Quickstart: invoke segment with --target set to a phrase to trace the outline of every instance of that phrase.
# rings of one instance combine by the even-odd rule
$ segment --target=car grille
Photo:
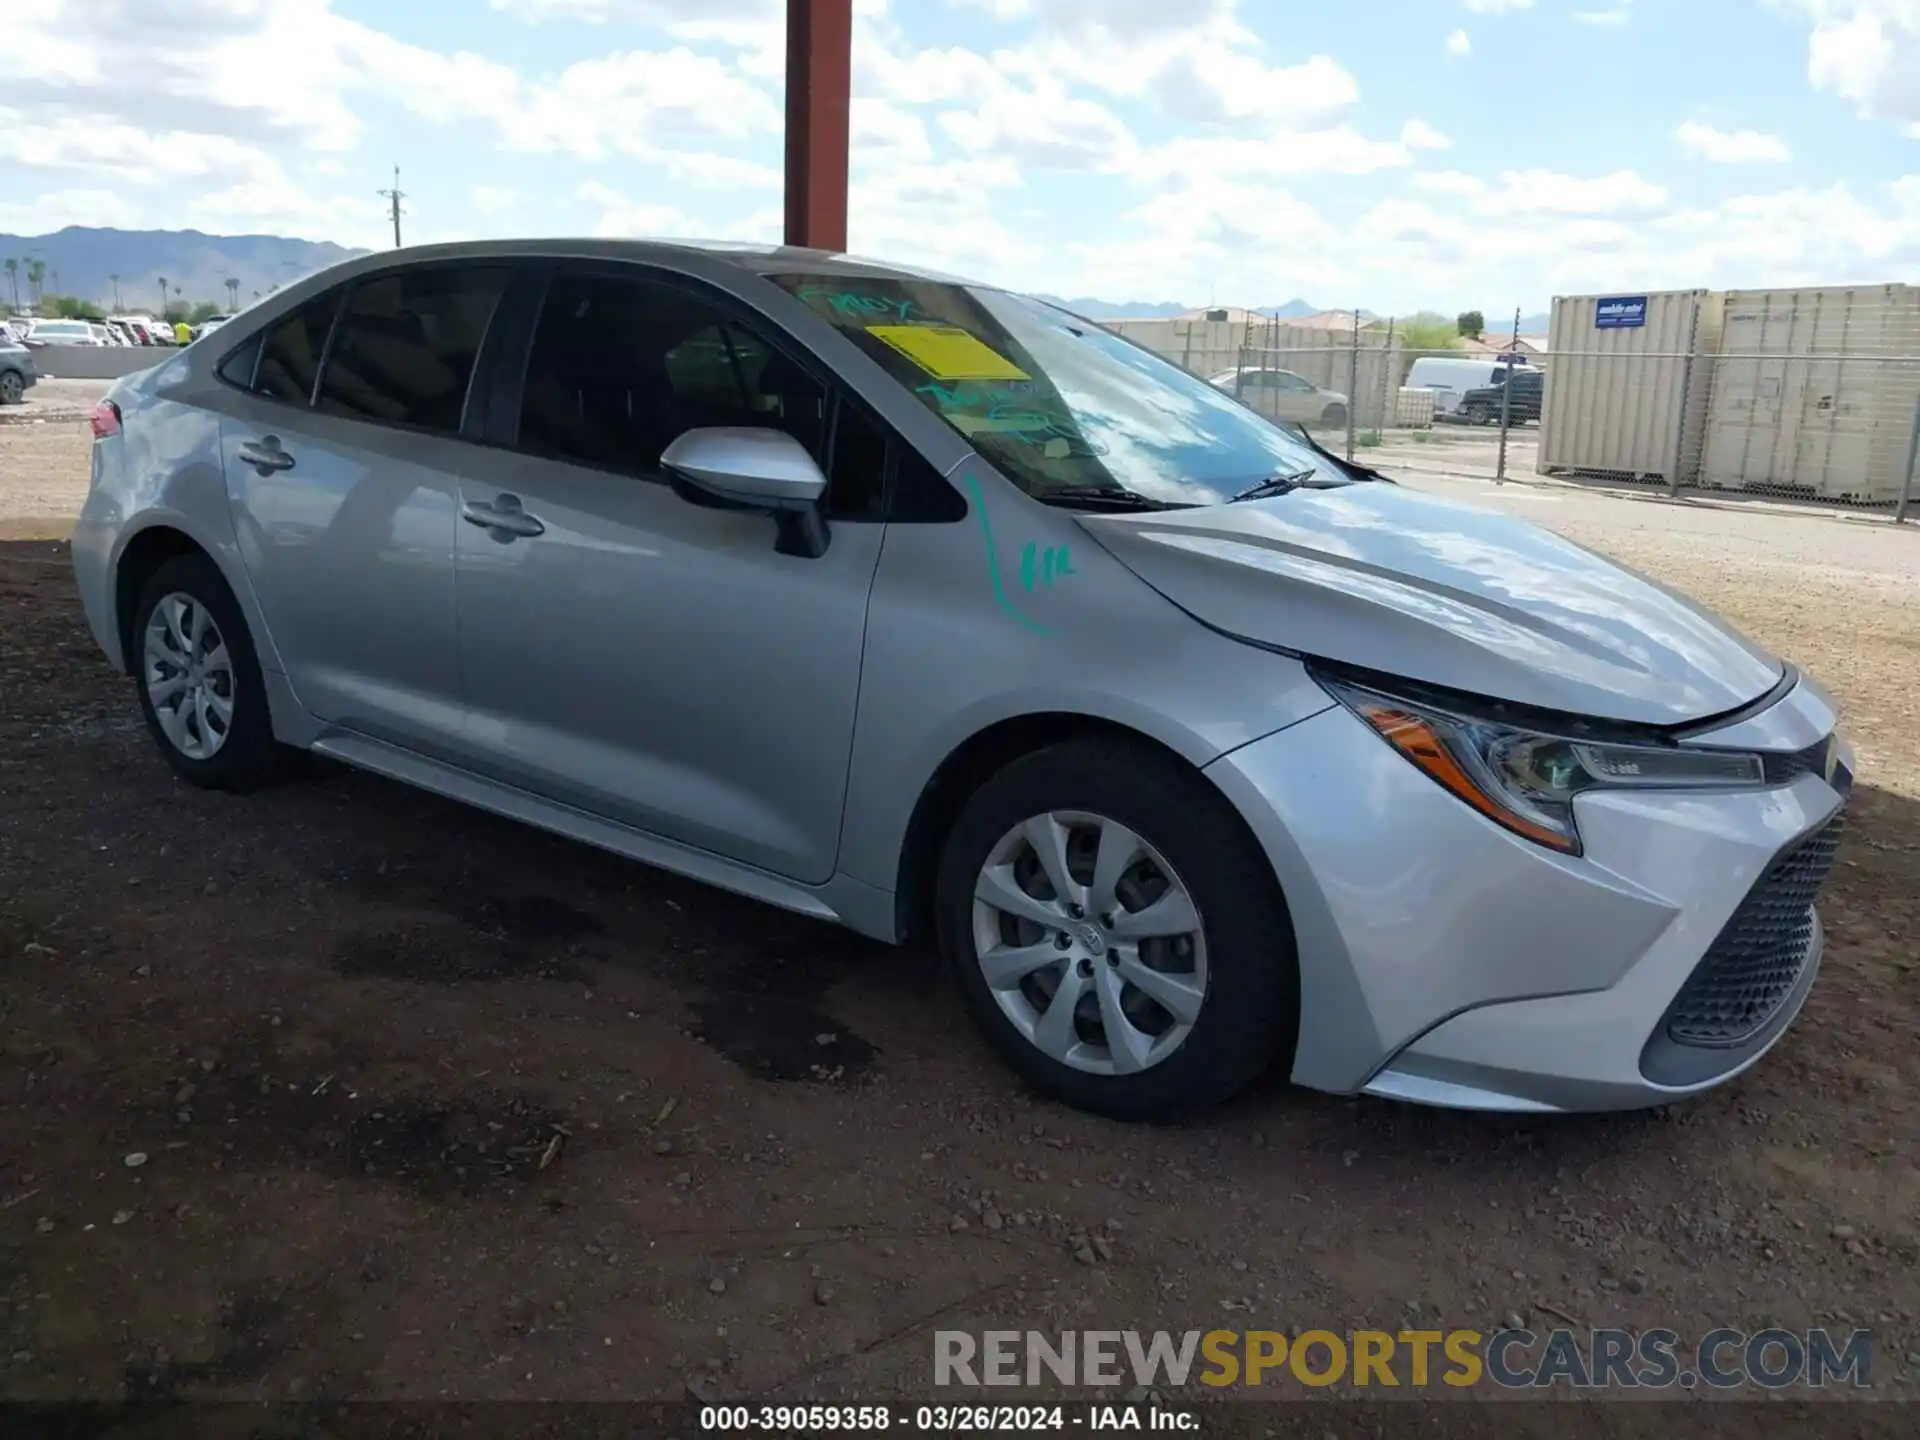
[[[1830,749],[1837,743],[1831,735],[1798,752],[1766,752],[1761,755],[1765,776],[1769,784],[1789,783],[1805,774],[1823,775]]]
[[[1776,860],[1732,917],[1672,1004],[1665,1020],[1666,1035],[1675,1043],[1694,1047],[1731,1048],[1741,1046],[1762,1030],[1794,988],[1807,961],[1815,923],[1812,903],[1832,869],[1843,826],[1843,815],[1836,816],[1790,852]]]

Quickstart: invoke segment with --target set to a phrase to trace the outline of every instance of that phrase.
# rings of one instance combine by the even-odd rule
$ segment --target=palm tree
[[[43,283],[47,269],[45,261],[36,257],[29,259],[27,267],[30,292],[35,308],[39,305],[43,289]]]
[[[160,291],[161,301],[160,314],[155,318],[165,320],[165,312],[167,305],[168,282],[165,276],[157,277]]]
[[[5,258],[4,265],[11,293],[12,308],[17,311],[19,307],[18,276],[20,262],[18,258],[10,256]]]
[[[230,313],[237,310],[240,286],[240,282],[237,277],[227,276],[223,282],[228,294],[228,308]]]
[[[121,311],[122,305],[119,284],[120,276],[116,274],[111,274],[110,279],[113,285],[114,295],[114,307],[116,314]]]

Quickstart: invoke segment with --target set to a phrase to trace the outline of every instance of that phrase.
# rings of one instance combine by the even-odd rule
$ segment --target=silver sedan
[[[360,258],[306,279],[154,369],[118,382],[94,415],[93,484],[72,548],[81,599],[100,649],[125,672],[161,755],[191,783],[244,791],[308,750],[890,942],[935,937],[986,1040],[1040,1091],[1110,1115],[1171,1115],[1221,1099],[1273,1064],[1305,1087],[1507,1111],[1642,1106],[1696,1093],[1756,1063],[1802,1007],[1822,954],[1814,896],[1831,865],[1853,765],[1824,692],[1690,602],[1530,524],[1406,492],[1073,313],[997,288],[815,252],[580,241],[437,246]]]

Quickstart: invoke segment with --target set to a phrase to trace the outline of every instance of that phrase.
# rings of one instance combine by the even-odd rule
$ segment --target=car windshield
[[[1256,414],[1222,391],[1089,321],[1035,299],[989,288],[929,280],[790,272],[769,277],[833,324],[1026,492],[1057,504],[1098,504],[1103,494],[1141,496],[1168,506],[1221,504],[1274,477],[1310,475],[1315,486],[1351,483],[1353,479],[1309,445]]]

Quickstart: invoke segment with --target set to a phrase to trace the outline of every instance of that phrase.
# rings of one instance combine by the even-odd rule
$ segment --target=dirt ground
[[[1666,1325],[1690,1340],[1717,1326],[1870,1326],[1880,1394],[1920,1393],[1920,1184],[1915,1148],[1920,884],[1920,534],[1811,518],[1462,484],[1459,492],[1516,508],[1703,598],[1834,688],[1861,756],[1862,787],[1825,908],[1832,948],[1804,1018],[1758,1070],[1702,1100],[1657,1113],[1552,1120],[1477,1117],[1293,1092],[1275,1080],[1207,1120],[1171,1129],[1110,1124],[1029,1099],[987,1055],[930,955],[895,951],[362,775],[331,772],[247,799],[201,794],[173,780],[141,731],[129,682],[107,671],[84,628],[57,537],[0,545],[0,1398],[925,1398],[935,1328],[1132,1328]],[[62,535],[86,483],[84,423],[0,425],[0,538]]]

